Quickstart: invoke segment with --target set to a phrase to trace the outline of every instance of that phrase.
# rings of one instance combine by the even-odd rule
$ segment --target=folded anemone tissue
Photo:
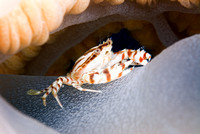
[[[51,133],[76,133],[80,134],[84,133],[91,134],[95,133],[150,134],[200,134],[200,59],[200,0],[194,0],[85,0],[10,0],[6,1],[0,0],[0,116],[0,134]],[[113,39],[113,46],[123,49],[130,45],[134,46],[139,44],[152,56],[152,60],[145,66],[137,66],[127,75],[108,83],[96,84],[84,84],[83,87],[102,91],[102,93],[82,92],[71,86],[66,85],[60,89],[58,96],[64,108],[60,108],[52,94],[49,94],[46,100],[46,106],[43,106],[41,95],[35,96],[31,96],[26,93],[31,89],[38,90],[46,89],[59,76],[64,76],[69,72],[72,67],[74,62],[86,51],[108,38]]]

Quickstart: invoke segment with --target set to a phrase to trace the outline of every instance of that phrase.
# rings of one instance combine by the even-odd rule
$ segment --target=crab
[[[151,55],[144,50],[145,49],[140,48],[136,50],[129,49],[125,49],[117,52],[113,52],[111,51],[113,42],[111,38],[108,38],[107,41],[106,41],[99,45],[92,48],[84,53],[75,63],[71,71],[65,76],[61,76],[56,79],[49,87],[40,91],[34,90],[32,89],[27,92],[27,94],[32,95],[38,95],[42,93],[45,93],[42,97],[44,107],[45,105],[46,107],[46,98],[51,92],[61,108],[63,108],[63,107],[59,99],[57,94],[64,83],[65,84],[71,86],[81,91],[84,91],[101,93],[101,91],[99,90],[87,89],[80,86],[83,84],[94,84],[107,83],[122,77],[123,76],[127,74],[133,70],[135,64],[136,65],[146,65],[151,59]]]

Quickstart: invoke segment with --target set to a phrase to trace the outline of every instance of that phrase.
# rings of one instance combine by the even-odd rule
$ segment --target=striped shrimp
[[[65,84],[73,87],[81,91],[96,92],[100,93],[101,91],[100,90],[86,89],[81,87],[81,85],[86,83],[91,84],[97,84],[110,82],[123,76],[129,73],[134,67],[134,65],[145,65],[151,60],[151,55],[141,48],[136,50],[129,49],[125,49],[121,51],[115,53],[111,51],[112,47],[112,40],[108,37],[107,41],[92,48],[86,52],[76,61],[71,71],[65,76],[61,76],[56,79],[49,87],[40,91],[37,91],[32,89],[27,92],[27,94],[32,95],[38,95],[42,93],[45,93],[42,97],[44,107],[45,105],[46,107],[46,98],[51,92],[61,108],[63,108],[63,107],[57,95],[62,85]],[[130,65],[133,65],[131,68]]]

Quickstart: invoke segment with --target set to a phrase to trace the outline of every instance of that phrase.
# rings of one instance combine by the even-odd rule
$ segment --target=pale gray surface
[[[35,120],[32,119],[20,113],[15,109],[12,107],[0,96],[0,133],[3,134],[38,134],[42,134],[46,133],[51,134],[57,134],[59,133],[53,130],[54,129],[49,128]]]
[[[86,85],[93,89],[103,90],[101,94],[96,93],[80,92],[71,87],[66,86],[58,93],[65,110],[60,109],[58,105],[51,95],[47,99],[47,107],[43,107],[42,102],[39,96],[29,96],[25,93],[31,88],[36,89],[42,89],[48,86],[56,77],[19,76],[9,75],[0,75],[1,87],[1,95],[15,107],[27,115],[31,116],[49,126],[62,133],[85,133],[89,134],[96,133],[117,133],[158,134],[199,134],[200,132],[200,59],[200,35],[196,35],[176,43],[162,52],[152,60],[149,64],[144,67],[138,68],[134,70],[126,76],[111,83],[98,85]]]

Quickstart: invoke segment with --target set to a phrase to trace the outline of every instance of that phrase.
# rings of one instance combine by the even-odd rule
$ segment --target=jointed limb
[[[95,92],[100,93],[102,92],[100,90],[86,89],[81,87],[80,85],[76,84],[72,84],[72,86],[81,91]]]
[[[77,89],[81,91],[97,92],[102,92],[98,90],[86,89],[85,89],[80,86],[83,83],[79,82],[77,84],[77,81],[73,81],[70,77],[58,77],[49,87],[40,91],[37,91],[32,89],[27,92],[27,94],[32,95],[38,95],[42,93],[44,93],[43,97],[42,95],[43,105],[46,106],[46,97],[52,92],[53,95],[56,100],[60,106],[62,109],[63,107],[59,99],[57,94],[63,84],[70,85],[71,85]]]
[[[139,50],[124,49],[124,50],[114,53],[113,56],[112,61],[109,61],[111,62],[107,65],[110,66],[111,66],[123,60],[131,59],[133,62],[132,66],[133,65],[137,64],[141,65],[145,65],[150,61],[151,57],[151,55],[150,55],[146,52],[143,50],[137,49]]]
[[[58,77],[49,87],[40,91],[37,91],[32,89],[27,92],[27,94],[32,95],[38,95],[42,93],[46,93],[42,96],[43,104],[45,107],[46,105],[46,97],[52,92],[53,95],[56,100],[62,109],[63,107],[57,95],[57,94],[61,87],[63,83],[71,84],[69,79],[65,77]]]
[[[99,71],[93,71],[92,73],[88,73],[83,75],[83,79],[84,79],[86,83],[93,84],[106,83],[112,81],[125,75],[129,73],[133,68],[134,67],[128,68],[132,63],[134,61],[130,60],[123,60],[123,61],[106,68]]]

